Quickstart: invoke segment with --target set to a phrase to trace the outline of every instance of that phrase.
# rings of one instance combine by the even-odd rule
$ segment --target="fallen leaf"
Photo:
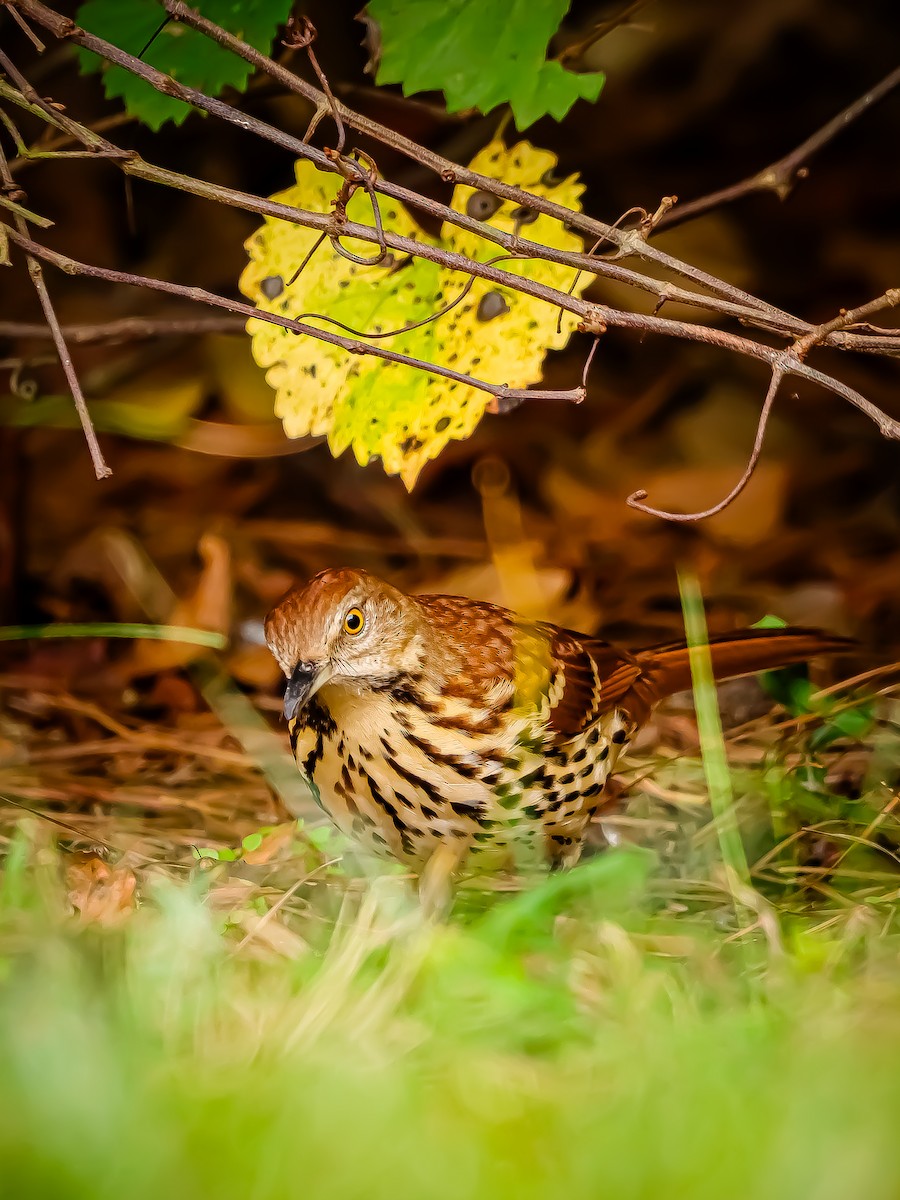
[[[109,926],[119,924],[130,915],[135,906],[136,881],[133,872],[126,868],[112,866],[94,853],[76,853],[66,865],[65,873],[68,902],[84,922]]]

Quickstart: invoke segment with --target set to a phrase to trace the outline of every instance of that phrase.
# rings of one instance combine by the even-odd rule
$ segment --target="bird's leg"
[[[421,874],[419,882],[419,899],[425,914],[429,919],[440,920],[448,914],[453,899],[453,878],[463,861],[469,849],[467,842],[459,843],[443,842],[430,856]]]

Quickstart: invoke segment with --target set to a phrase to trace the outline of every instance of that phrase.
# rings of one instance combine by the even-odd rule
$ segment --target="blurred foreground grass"
[[[636,848],[615,849],[517,895],[471,904],[444,926],[425,925],[397,876],[355,890],[337,880],[309,884],[285,954],[230,936],[210,899],[218,865],[180,882],[149,876],[140,907],[115,928],[79,924],[67,913],[59,853],[36,823],[25,822],[8,848],[0,901],[0,1191],[10,1197],[211,1196],[219,1200],[298,1196],[360,1197],[735,1197],[886,1200],[900,1191],[900,971],[897,934],[885,905],[837,904],[829,917],[780,913],[753,892],[757,929],[735,938],[728,891],[704,914],[665,910],[652,854]]]

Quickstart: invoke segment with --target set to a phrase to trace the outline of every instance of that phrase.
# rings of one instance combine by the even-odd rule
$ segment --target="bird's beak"
[[[320,664],[300,662],[295,668],[288,681],[284,695],[283,708],[284,716],[288,721],[292,720],[317,691],[331,678],[333,672],[330,664]]]

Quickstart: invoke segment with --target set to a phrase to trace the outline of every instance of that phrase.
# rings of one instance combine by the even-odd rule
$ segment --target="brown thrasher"
[[[266,619],[266,640],[288,680],[283,707],[296,760],[338,828],[381,854],[389,854],[419,870],[439,856],[454,870],[468,858],[473,867],[511,866],[530,844],[553,866],[571,866],[579,858],[588,822],[600,806],[606,780],[629,739],[661,698],[692,686],[688,650],[684,643],[668,643],[634,653],[551,624],[529,622],[502,607],[452,595],[408,595],[362,570],[331,569],[289,592]],[[713,671],[718,680],[801,662],[814,655],[845,650],[853,643],[814,630],[789,628],[739,631],[709,639]]]

